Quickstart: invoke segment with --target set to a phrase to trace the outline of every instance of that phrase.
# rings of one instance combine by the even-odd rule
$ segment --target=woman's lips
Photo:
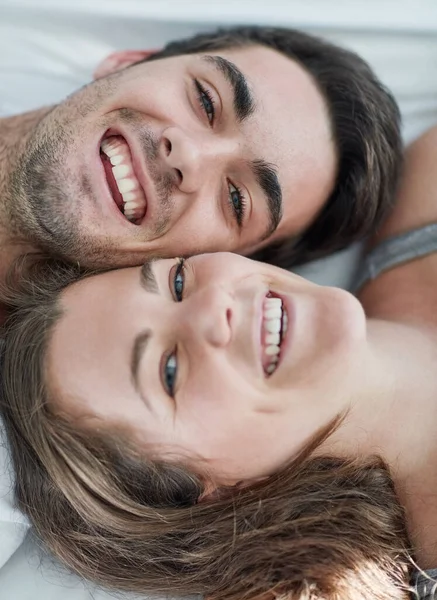
[[[263,370],[266,377],[270,377],[277,369],[281,361],[282,349],[282,343],[288,327],[288,313],[281,297],[270,290],[263,300],[261,326],[261,357]]]

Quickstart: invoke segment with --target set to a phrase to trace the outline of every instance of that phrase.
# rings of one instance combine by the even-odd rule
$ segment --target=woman
[[[3,410],[17,472],[17,498],[52,551],[75,570],[112,587],[147,592],[203,593],[215,598],[407,598],[412,567],[409,534],[420,568],[437,567],[437,494],[435,424],[437,417],[437,314],[434,309],[437,237],[435,225],[375,248],[366,265],[377,278],[363,287],[361,302],[345,291],[315,285],[278,269],[229,254],[202,255],[186,260],[157,260],[139,269],[126,269],[78,279],[74,269],[44,271],[45,284],[23,283],[23,294],[9,300],[16,307],[5,329],[3,372]],[[378,240],[437,221],[437,178],[434,166],[437,144],[437,128],[423,137],[409,151],[399,202]],[[394,268],[392,251],[401,263]]]

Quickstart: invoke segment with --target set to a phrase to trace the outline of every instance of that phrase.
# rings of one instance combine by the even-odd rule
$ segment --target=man
[[[284,266],[338,249],[369,232],[379,222],[390,203],[397,179],[401,150],[398,109],[390,96],[359,56],[297,31],[271,28],[240,27],[169,44],[162,52],[119,52],[105,60],[96,71],[96,80],[56,106],[0,121],[0,203],[1,277],[18,254],[42,249],[64,259],[95,267],[135,265],[151,255],[171,256],[221,250],[257,252],[257,256]]]

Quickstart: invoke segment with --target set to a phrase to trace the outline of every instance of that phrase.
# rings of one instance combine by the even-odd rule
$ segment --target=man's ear
[[[100,79],[125,68],[135,63],[145,59],[152,55],[157,53],[160,49],[155,49],[151,50],[127,50],[114,52],[101,61],[95,70],[93,74],[94,79]]]

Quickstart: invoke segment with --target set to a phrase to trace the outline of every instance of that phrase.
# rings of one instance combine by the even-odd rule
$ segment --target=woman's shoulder
[[[396,203],[391,214],[373,241],[373,248],[366,260],[360,283],[365,285],[361,290],[359,296],[369,316],[402,320],[407,317],[437,324],[437,313],[435,309],[437,292],[437,125],[411,145],[406,154],[404,171]]]
[[[386,238],[412,230],[437,221],[437,125],[421,136],[406,149],[403,172],[394,206],[389,216],[375,237],[374,244],[378,244]]]

